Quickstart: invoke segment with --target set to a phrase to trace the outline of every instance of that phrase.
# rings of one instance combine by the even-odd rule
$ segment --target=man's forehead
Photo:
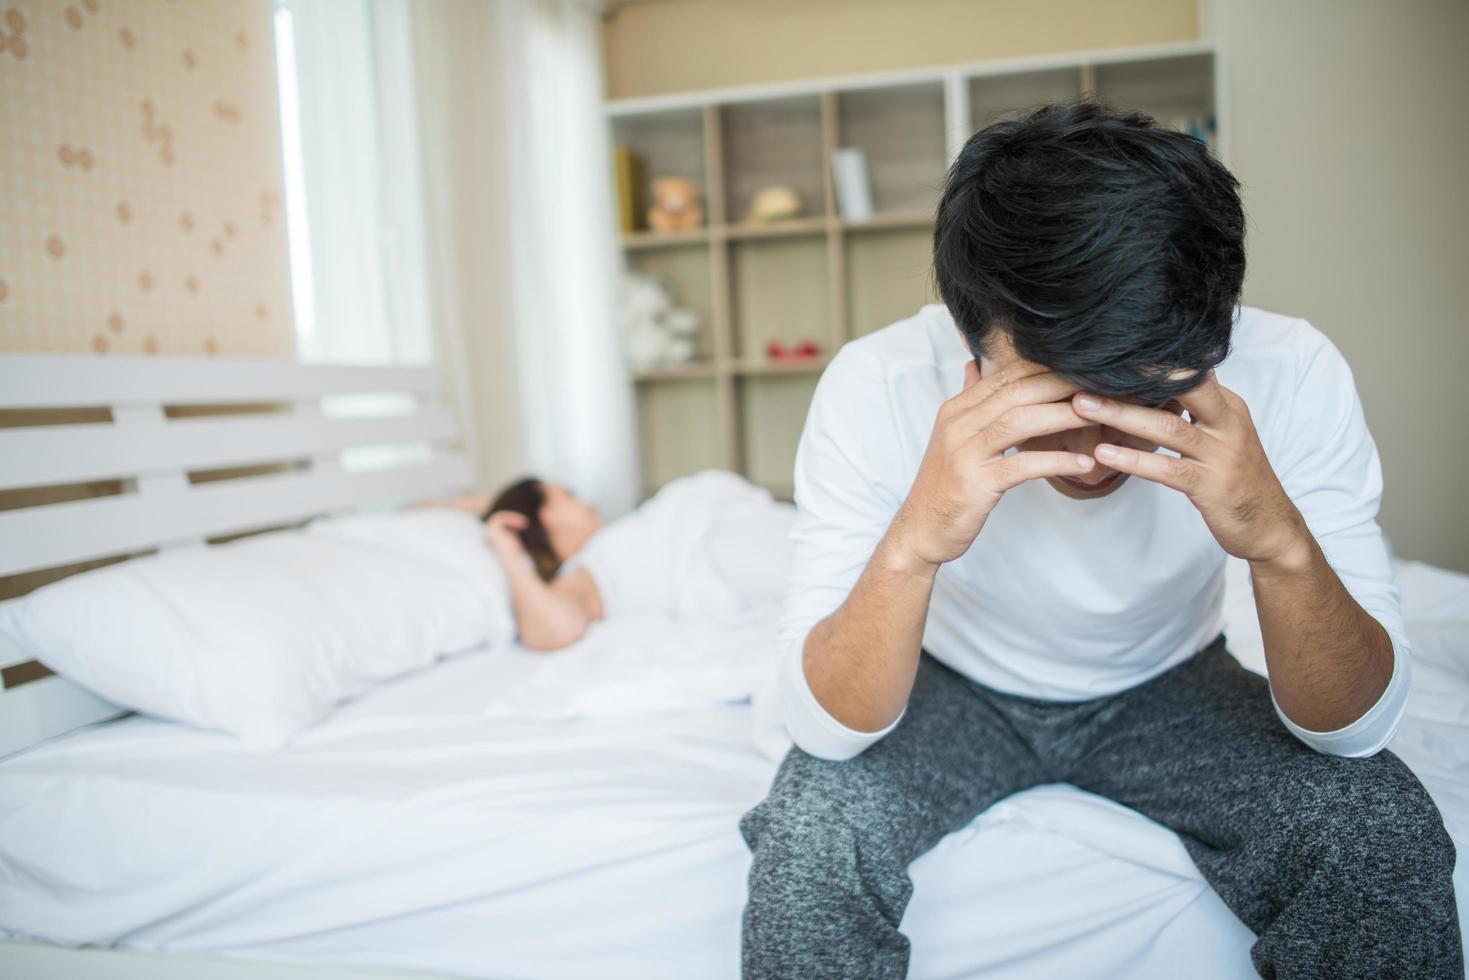
[[[1018,355],[1010,338],[1003,331],[995,330],[985,339],[987,350],[979,358],[982,375],[1000,368],[1013,368],[1022,374],[1044,373],[1052,369],[1038,363],[1030,361]],[[1173,401],[1176,396],[1168,396],[1160,398],[1127,394],[1108,394],[1107,397],[1123,402],[1161,408]],[[1170,379],[1195,373],[1184,369],[1170,373]],[[962,340],[964,334],[959,331]],[[1082,390],[1088,390],[1084,384]]]

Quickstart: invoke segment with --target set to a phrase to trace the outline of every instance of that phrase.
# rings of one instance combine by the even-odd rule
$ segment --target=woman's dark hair
[[[545,501],[545,493],[541,479],[526,477],[511,484],[496,497],[482,516],[483,521],[498,511],[511,511],[527,518],[527,526],[518,532],[522,544],[532,560],[539,577],[548,582],[554,578],[562,563],[552,547],[548,533],[540,517],[540,510]]]
[[[1196,137],[1162,128],[1149,116],[1081,99],[1043,106],[1018,119],[994,124],[970,137],[949,170],[935,219],[934,273],[937,289],[975,355],[989,352],[987,341],[997,328],[1010,338],[1018,354],[1102,395],[1134,395],[1156,404],[1193,387],[1228,354],[1233,320],[1245,273],[1244,216],[1236,179]],[[1168,374],[1182,369],[1190,374],[1170,381]]]

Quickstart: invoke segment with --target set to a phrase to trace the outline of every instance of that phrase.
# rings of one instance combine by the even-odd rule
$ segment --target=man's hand
[[[1249,561],[1272,691],[1281,711],[1296,724],[1312,732],[1336,732],[1360,718],[1380,699],[1392,676],[1395,652],[1384,628],[1360,606],[1342,584],[1267,460],[1244,400],[1219,384],[1212,370],[1201,384],[1178,399],[1193,419],[1190,423],[1167,411],[1102,399],[1096,407],[1081,394],[1072,399],[1079,414],[1178,452],[1178,458],[1106,444],[1095,447],[1096,458],[1110,467],[1175,488],[1190,497],[1223,550]]]
[[[1189,413],[1191,422],[1172,412],[1080,392],[1071,401],[1078,415],[1179,453],[1178,458],[1102,442],[1094,448],[1096,459],[1108,467],[1168,486],[1189,496],[1221,547],[1230,554],[1263,565],[1296,566],[1304,563],[1312,543],[1303,518],[1287,495],[1266,456],[1243,398],[1219,384],[1212,369],[1201,384],[1176,399]]]
[[[912,559],[936,566],[965,554],[1005,491],[1029,479],[1084,474],[1096,464],[1089,456],[1057,451],[1022,451],[1006,456],[1005,451],[1034,437],[1095,424],[1075,412],[1069,398],[1079,387],[1042,368],[1005,367],[982,379],[975,361],[966,364],[964,389],[941,405],[921,465],[908,496],[892,522],[903,549]]]

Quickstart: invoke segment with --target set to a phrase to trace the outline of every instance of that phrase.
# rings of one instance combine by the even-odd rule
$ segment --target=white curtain
[[[635,504],[638,490],[634,407],[615,310],[615,285],[619,273],[602,91],[598,7],[580,0],[416,0],[411,7],[422,144],[430,275],[439,326],[457,336],[463,389],[477,421],[481,476],[491,486],[528,472],[568,486],[613,517]]]
[[[402,34],[408,19],[398,3],[373,0],[277,0],[276,19],[284,153],[299,352],[304,360],[337,362],[424,363],[433,358],[416,164],[417,146],[387,137],[413,130],[411,49]]]
[[[634,505],[638,492],[636,431],[632,394],[614,309],[619,271],[604,115],[598,5],[581,0],[277,0],[291,15],[294,32],[301,161],[310,242],[311,328],[302,348],[318,359],[399,361],[434,358],[462,420],[480,479],[488,489],[529,472],[568,486],[613,517]]]
[[[578,0],[531,0],[504,5],[514,43],[507,67],[521,87],[514,105],[520,111],[510,158],[516,322],[523,405],[533,467],[568,482],[574,490],[618,510],[633,503],[637,489],[632,401],[620,329],[614,318],[619,261],[608,163],[610,156],[603,92],[597,7]]]

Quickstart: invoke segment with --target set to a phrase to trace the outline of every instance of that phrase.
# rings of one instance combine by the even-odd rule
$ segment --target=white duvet
[[[59,943],[202,951],[303,962],[406,967],[486,978],[735,977],[748,854],[734,824],[765,792],[777,761],[755,747],[756,713],[739,699],[761,693],[773,615],[718,637],[648,621],[598,624],[576,648],[550,656],[517,648],[464,654],[378,688],[303,735],[288,753],[252,755],[227,736],[135,717],[59,738],[0,763],[0,926],[14,934]],[[1250,977],[1248,932],[1201,881],[1176,836],[1127,809],[1069,787],[1053,784],[1003,800],[913,865],[915,893],[903,925],[913,942],[913,977]],[[1469,845],[1469,579],[1411,563],[1399,569],[1416,654],[1414,694],[1394,747],[1429,786],[1461,850]],[[1229,629],[1249,662],[1249,623],[1235,617]],[[1463,896],[1469,885],[1462,860],[1456,876]]]
[[[653,614],[595,622],[582,640],[553,653],[529,654],[534,661],[511,681],[491,692],[483,713],[487,718],[556,719],[580,717],[635,717],[683,711],[744,700],[765,684],[770,672],[768,651],[774,650],[778,606],[756,610],[746,621],[730,625],[678,620]]]

